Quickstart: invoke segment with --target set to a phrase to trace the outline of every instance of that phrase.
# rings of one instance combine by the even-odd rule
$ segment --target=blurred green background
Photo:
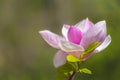
[[[107,24],[107,29],[112,38],[112,41],[109,47],[105,50],[100,53],[95,55],[91,57],[82,65],[94,71],[92,75],[83,75],[78,74],[76,78],[76,80],[120,80],[120,0],[0,0],[0,80],[56,80],[56,70],[53,65],[53,58],[57,50],[50,47],[42,38],[37,31],[47,29],[58,34],[61,34],[61,29],[63,24],[68,24],[72,25],[86,18],[87,17],[94,23],[95,23],[101,20],[106,20]]]

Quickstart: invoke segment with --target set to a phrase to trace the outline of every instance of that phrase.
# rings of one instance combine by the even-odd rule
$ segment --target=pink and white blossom
[[[39,32],[42,36],[45,41],[51,46],[54,48],[59,49],[59,50],[56,54],[53,61],[54,62],[54,66],[57,67],[58,67],[66,63],[66,56],[69,54],[71,54],[78,57],[79,58],[80,56],[85,50],[89,45],[95,42],[100,42],[100,45],[92,52],[88,54],[84,57],[84,60],[88,59],[90,56],[103,50],[110,44],[111,40],[111,38],[109,34],[107,37],[106,26],[106,22],[104,21],[99,21],[98,23],[94,24],[87,18],[82,21],[81,21],[75,25],[72,25],[72,26],[64,24],[62,30],[62,36],[56,34],[51,32],[51,31],[46,30],[40,31]]]

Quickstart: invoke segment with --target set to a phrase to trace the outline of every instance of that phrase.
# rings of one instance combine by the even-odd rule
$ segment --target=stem
[[[76,72],[75,70],[69,77],[68,80],[74,80],[74,79]]]

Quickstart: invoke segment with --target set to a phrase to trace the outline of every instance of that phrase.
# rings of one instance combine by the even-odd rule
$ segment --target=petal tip
[[[43,31],[38,31],[39,34],[41,34],[45,32],[48,32],[48,30],[41,30]]]
[[[92,23],[88,17],[84,20],[86,20],[86,22],[88,22]]]
[[[110,41],[110,44],[112,39],[110,35],[109,34],[108,37]]]
[[[87,18],[86,16],[86,20],[89,20],[88,16]]]
[[[106,21],[104,20],[102,21],[101,22],[101,23],[106,24]]]
[[[42,31],[38,31],[39,34],[42,34],[44,32]]]

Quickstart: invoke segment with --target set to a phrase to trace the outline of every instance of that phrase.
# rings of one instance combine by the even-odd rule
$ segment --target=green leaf
[[[69,72],[73,70],[73,66],[71,64],[67,63],[57,68],[57,71],[63,73]]]
[[[57,68],[57,80],[67,80],[68,77],[73,70],[73,68],[71,64],[67,63]]]
[[[66,74],[62,73],[57,73],[57,80],[67,80],[68,76]]]
[[[80,61],[77,57],[72,55],[68,55],[67,57],[67,61],[70,62],[76,62]]]
[[[90,70],[86,68],[81,68],[83,69],[79,69],[80,74],[81,73],[92,74],[91,70]]]
[[[69,63],[73,68],[73,69],[77,71],[79,68],[79,63],[77,62],[69,62]]]
[[[85,54],[87,54],[93,51],[100,43],[101,42],[95,42],[93,43],[87,47],[84,53]]]

